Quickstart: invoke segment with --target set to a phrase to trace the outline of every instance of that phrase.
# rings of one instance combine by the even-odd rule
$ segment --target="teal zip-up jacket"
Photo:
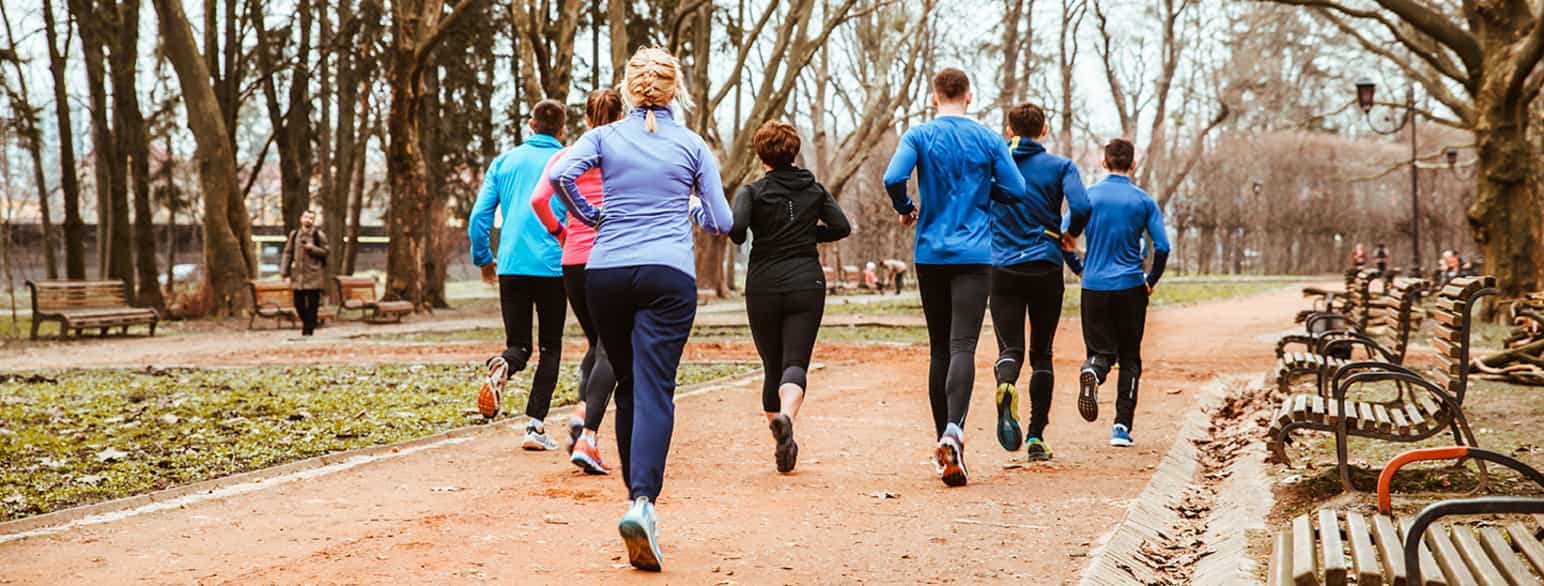
[[[538,181],[545,180],[544,172],[547,164],[563,147],[556,137],[535,133],[521,145],[500,155],[490,164],[468,222],[468,232],[473,263],[480,268],[495,260],[495,256],[490,246],[490,233],[493,227],[496,210],[503,215],[496,261],[498,275],[550,277],[561,277],[562,248],[541,223],[530,203],[532,193]],[[560,198],[550,198],[555,217],[563,217],[567,209]]]

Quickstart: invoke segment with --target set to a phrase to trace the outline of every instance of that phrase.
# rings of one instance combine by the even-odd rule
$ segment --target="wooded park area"
[[[1509,297],[1540,288],[1544,211],[1537,189],[1544,130],[1532,123],[1543,111],[1544,8],[1526,0],[1457,3],[1434,0],[997,0],[989,3],[924,0],[238,0],[19,0],[0,4],[5,36],[0,41],[0,172],[6,289],[40,279],[122,279],[135,303],[187,316],[239,314],[250,302],[245,282],[262,274],[263,249],[253,235],[289,233],[308,208],[337,245],[326,261],[329,275],[383,271],[386,297],[429,308],[447,305],[446,283],[469,274],[461,234],[488,162],[523,139],[529,109],[545,98],[570,105],[569,143],[582,132],[581,97],[591,89],[615,85],[633,49],[662,46],[682,59],[695,105],[685,120],[716,150],[728,194],[761,173],[746,131],[773,119],[787,119],[805,135],[802,160],[840,201],[855,224],[852,239],[824,246],[825,264],[838,267],[889,258],[910,261],[910,229],[897,225],[880,178],[900,133],[933,115],[926,81],[937,68],[961,66],[973,77],[973,113],[991,128],[1002,127],[1007,106],[1034,101],[1050,112],[1049,150],[1075,159],[1088,183],[1100,176],[1097,145],[1118,135],[1138,144],[1137,182],[1157,198],[1174,237],[1171,269],[1187,273],[1308,274],[1342,270],[1356,244],[1388,243],[1397,267],[1421,257],[1429,273],[1444,249],[1481,260]],[[737,253],[724,238],[697,234],[698,286],[725,294],[735,286]],[[1357,107],[1357,81],[1377,83],[1369,111]],[[384,257],[360,260],[372,233],[385,245]]]

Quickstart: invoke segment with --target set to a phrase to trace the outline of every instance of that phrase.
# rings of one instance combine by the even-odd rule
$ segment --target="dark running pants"
[[[586,404],[584,428],[598,432],[617,380],[599,338],[586,298],[585,265],[563,265],[564,286],[569,303],[587,339],[588,348],[581,362],[579,387],[580,397]]]
[[[1149,296],[1144,285],[1129,289],[1116,291],[1093,291],[1083,288],[1081,296],[1082,327],[1088,356],[1084,366],[1094,367],[1099,381],[1104,382],[1112,365],[1119,364],[1115,423],[1132,428],[1142,367],[1141,348]]]
[[[318,289],[298,289],[293,291],[293,304],[301,322],[303,336],[311,336],[317,326],[321,295],[322,291]]]
[[[1025,358],[1025,320],[1027,314],[1029,329],[1028,359],[1032,371],[1029,384],[1031,412],[1026,438],[1043,438],[1053,396],[1054,378],[1052,359],[1053,344],[1060,316],[1064,291],[1063,270],[1060,265],[1048,262],[1036,262],[1008,267],[993,267],[990,306],[999,352],[994,371],[997,384],[1017,384]]]
[[[781,411],[780,387],[784,384],[794,384],[803,389],[807,388],[807,371],[824,311],[825,291],[821,289],[780,293],[751,293],[746,296],[748,319],[754,343],[762,360],[764,371],[762,395],[764,412],[777,413]]]
[[[641,496],[653,501],[660,495],[674,421],[674,396],[678,366],[696,314],[696,285],[694,277],[671,267],[655,265],[586,270],[587,298],[598,334],[618,378],[615,391],[617,444],[624,482],[628,485],[630,501]]]
[[[941,437],[948,423],[954,423],[963,429],[974,385],[974,357],[986,308],[990,284],[990,267],[986,265],[949,265],[917,264],[915,270],[929,337],[930,363],[928,386],[930,403],[937,436]]]
[[[535,309],[539,357],[527,403],[525,414],[539,421],[547,417],[559,372],[564,324],[566,317],[566,303],[562,277],[499,275],[499,285],[501,312],[506,332],[506,348],[501,356],[510,364],[510,372],[519,372],[525,368],[532,354],[532,316]]]

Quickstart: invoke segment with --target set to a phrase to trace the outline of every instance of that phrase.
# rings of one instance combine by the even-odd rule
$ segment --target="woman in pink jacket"
[[[601,345],[586,301],[585,270],[596,235],[595,229],[569,215],[566,225],[553,212],[550,203],[555,194],[549,181],[540,181],[533,192],[532,204],[538,217],[549,232],[559,239],[563,246],[562,269],[566,294],[590,346],[581,363],[579,391],[580,399],[570,423],[571,462],[589,474],[608,474],[609,468],[602,463],[596,441],[596,436],[616,383],[616,377]],[[610,88],[593,91],[588,97],[585,109],[586,124],[591,128],[607,125],[620,119],[624,109],[619,91]],[[603,185],[599,167],[594,167],[579,177],[576,182],[583,197],[597,208],[602,205]],[[550,174],[553,164],[563,159],[567,152],[566,147],[550,160],[544,175]]]

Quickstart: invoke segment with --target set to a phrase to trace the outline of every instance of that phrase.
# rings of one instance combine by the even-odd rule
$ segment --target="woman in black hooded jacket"
[[[793,438],[793,420],[804,400],[806,373],[823,314],[826,285],[816,244],[837,241],[851,234],[850,224],[835,199],[809,171],[792,165],[802,143],[796,130],[786,123],[771,120],[758,130],[752,143],[767,172],[764,177],[740,189],[733,204],[734,225],[729,235],[736,244],[744,244],[748,231],[754,233],[747,271],[746,306],[753,339],[764,364],[763,407],[776,443],[776,464],[779,472],[790,473],[796,465],[798,448]]]

